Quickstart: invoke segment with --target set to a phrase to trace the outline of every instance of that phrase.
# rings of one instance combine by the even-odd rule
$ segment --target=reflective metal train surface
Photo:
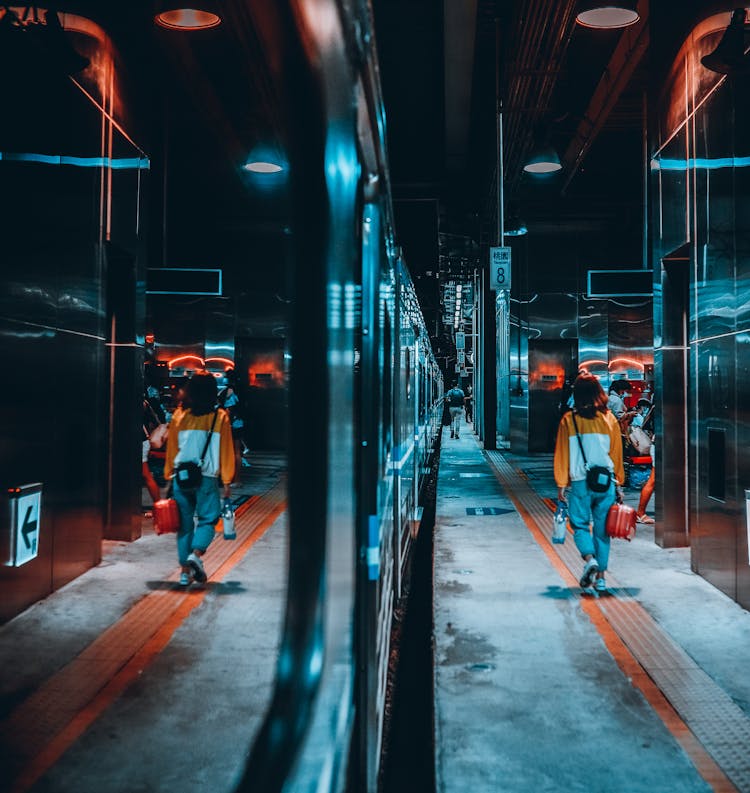
[[[274,358],[272,381],[286,412],[275,406],[265,434],[287,449],[289,550],[287,602],[273,696],[238,789],[249,791],[375,791],[379,772],[392,613],[402,587],[421,513],[421,495],[441,426],[443,382],[394,228],[385,145],[385,123],[369,4],[328,0],[229,0],[215,4],[222,24],[203,29],[156,25],[151,1],[105,3],[74,0],[58,5],[60,28],[45,25],[46,10],[4,9],[2,58],[24,75],[29,90],[14,92],[0,130],[4,189],[4,287],[0,323],[11,369],[24,372],[24,420],[10,388],[2,399],[10,421],[3,432],[2,481],[45,482],[39,556],[23,567],[0,568],[5,620],[101,561],[101,538],[130,541],[140,536],[140,413],[144,355],[170,376],[186,361],[233,363],[247,374],[251,356]],[[262,414],[254,414],[251,429],[261,439]],[[34,210],[15,198],[33,190]],[[218,289],[199,275],[221,273]],[[47,411],[52,386],[57,412]],[[169,283],[155,288],[155,271]]]
[[[287,119],[289,165],[292,176],[291,220],[295,284],[290,320],[289,498],[290,542],[288,605],[272,704],[248,762],[242,790],[375,790],[377,786],[392,608],[398,596],[419,513],[419,493],[442,419],[442,380],[406,267],[395,245],[384,142],[384,120],[368,6],[318,2],[259,5],[257,29],[269,48],[283,51],[274,74]]]

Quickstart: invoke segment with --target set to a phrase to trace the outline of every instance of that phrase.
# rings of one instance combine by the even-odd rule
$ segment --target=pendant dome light
[[[640,16],[637,10],[637,0],[590,0],[581,3],[576,19],[577,23],[585,27],[596,29],[616,29],[626,27],[633,24],[639,20]]]
[[[216,11],[213,3],[197,0],[198,7],[186,7],[178,2],[171,2],[167,1],[158,3],[154,20],[160,26],[170,30],[195,31],[213,28],[221,24],[221,18]]]
[[[555,150],[551,145],[545,145],[535,148],[527,159],[523,167],[524,172],[535,174],[546,174],[556,172],[562,169],[561,162],[559,156]]]
[[[714,51],[702,57],[701,62],[705,68],[720,74],[729,74],[734,72],[747,71],[750,58],[745,55],[745,31],[746,13],[744,8],[737,8],[732,13],[731,21]]]

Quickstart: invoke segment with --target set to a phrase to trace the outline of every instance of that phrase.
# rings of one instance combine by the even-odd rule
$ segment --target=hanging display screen
[[[147,272],[146,294],[153,294],[215,295],[222,296],[222,270],[218,269],[186,268],[149,268]]]
[[[637,270],[588,270],[587,297],[653,296],[653,270],[639,269]]]

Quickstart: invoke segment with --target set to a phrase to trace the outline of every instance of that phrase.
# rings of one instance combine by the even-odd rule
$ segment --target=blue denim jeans
[[[450,407],[449,410],[451,418],[451,433],[459,434],[461,422],[461,416],[463,412],[463,408],[459,407]]]
[[[177,533],[177,548],[180,565],[186,565],[188,555],[194,550],[205,551],[215,535],[215,527],[221,512],[220,497],[217,478],[203,475],[200,486],[195,490],[182,490],[177,480],[173,479],[173,494],[180,513],[180,527]]]
[[[568,495],[569,520],[574,532],[574,542],[582,557],[590,554],[595,557],[601,572],[607,570],[610,548],[610,539],[606,532],[606,520],[609,509],[615,500],[615,485],[613,480],[605,493],[593,493],[587,486],[585,481],[572,481]],[[590,528],[593,520],[593,530]]]

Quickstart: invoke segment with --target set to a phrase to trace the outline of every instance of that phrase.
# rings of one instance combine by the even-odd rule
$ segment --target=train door
[[[690,259],[689,248],[685,245],[662,260],[662,344],[656,351],[655,368],[659,378],[656,391],[656,415],[657,427],[656,450],[657,516],[654,541],[663,548],[689,545],[688,520],[688,409],[687,378],[689,349],[688,338]]]
[[[560,420],[562,403],[565,401],[563,388],[566,378],[574,380],[577,369],[577,340],[529,340],[528,346],[529,362],[529,452],[553,452],[557,428]]]

